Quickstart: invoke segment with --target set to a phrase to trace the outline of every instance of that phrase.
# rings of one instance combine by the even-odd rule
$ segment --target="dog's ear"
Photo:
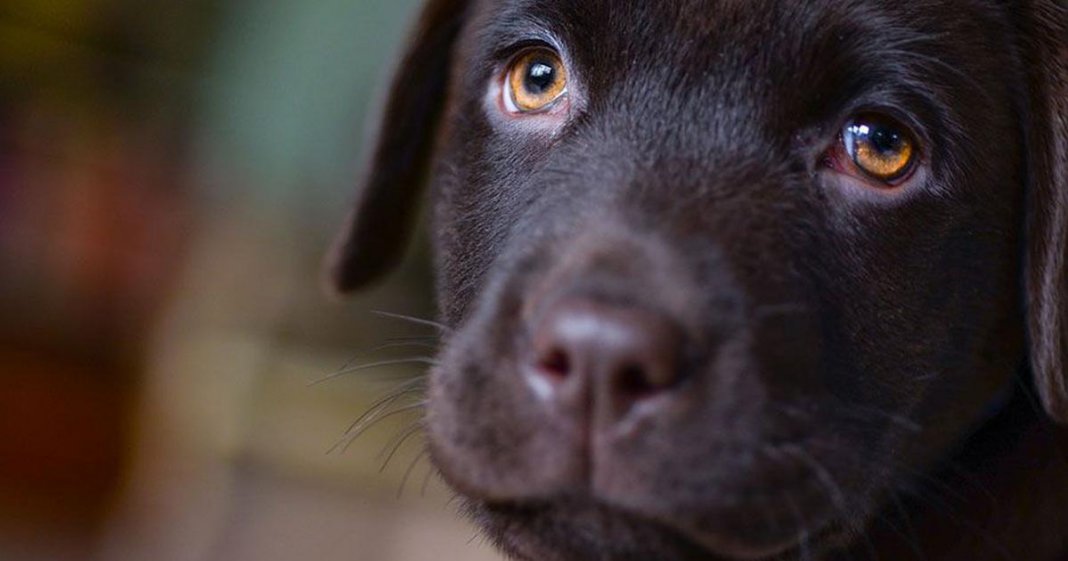
[[[429,0],[422,11],[394,74],[368,150],[361,181],[357,188],[354,206],[327,259],[327,271],[329,285],[340,294],[366,286],[380,278],[400,261],[409,240],[430,161],[437,129],[444,107],[454,47],[469,2],[465,0]]]
[[[1026,16],[1029,21],[1023,34],[1028,44],[1031,113],[1030,130],[1031,183],[1028,198],[1027,300],[1031,361],[1036,386],[1049,416],[1063,423],[1068,423],[1068,5],[1062,0],[1027,0]]]

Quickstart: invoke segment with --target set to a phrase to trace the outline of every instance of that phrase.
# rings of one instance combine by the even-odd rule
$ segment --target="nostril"
[[[619,369],[619,373],[616,379],[616,391],[621,395],[630,399],[642,399],[653,396],[658,390],[651,382],[646,370],[641,364],[628,364]]]
[[[539,359],[538,364],[538,369],[542,374],[552,378],[561,380],[567,378],[571,372],[571,361],[567,353],[563,350],[559,348],[552,348]]]

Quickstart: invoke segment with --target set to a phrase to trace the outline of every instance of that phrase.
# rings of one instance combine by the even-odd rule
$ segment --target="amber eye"
[[[856,117],[847,124],[842,133],[842,143],[845,151],[860,171],[874,179],[889,183],[893,183],[905,179],[913,170],[917,154],[917,145],[912,135],[905,126],[888,117],[876,114],[863,114]]]
[[[548,49],[538,48],[523,53],[512,62],[505,77],[505,105],[511,111],[517,113],[534,113],[548,109],[567,93],[567,73],[563,63],[559,56]]]

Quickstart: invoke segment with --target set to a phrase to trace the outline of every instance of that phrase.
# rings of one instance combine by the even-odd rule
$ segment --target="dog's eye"
[[[847,123],[841,134],[842,147],[850,159],[861,172],[871,178],[889,184],[896,184],[908,178],[913,170],[917,154],[917,144],[908,128],[888,117],[876,114],[861,114]]]
[[[567,72],[563,63],[559,56],[548,49],[538,48],[523,53],[512,62],[505,77],[505,107],[512,113],[534,113],[547,110],[567,94]]]

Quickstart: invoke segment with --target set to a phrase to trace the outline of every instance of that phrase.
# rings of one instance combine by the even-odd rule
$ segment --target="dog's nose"
[[[540,318],[533,331],[533,367],[530,373],[532,387],[545,398],[560,401],[565,405],[583,407],[589,399],[599,418],[607,413],[612,421],[618,420],[640,403],[648,401],[675,385],[679,378],[678,357],[680,343],[679,330],[663,315],[642,308],[617,306],[584,299],[566,299],[554,303]]]

